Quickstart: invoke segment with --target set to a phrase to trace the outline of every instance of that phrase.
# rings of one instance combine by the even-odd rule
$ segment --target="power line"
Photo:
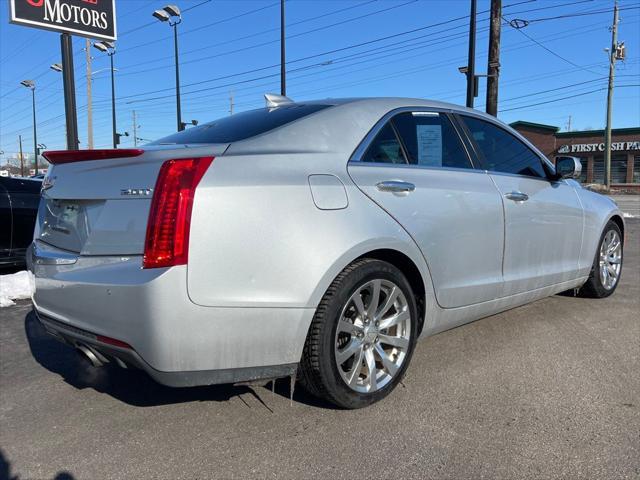
[[[587,95],[606,90],[608,87],[604,87],[597,89],[586,92],[581,93],[563,97],[558,99],[551,100],[529,104],[529,105],[514,107],[508,109],[500,110],[501,113],[514,110],[522,109],[535,106],[543,105],[567,99],[574,98]],[[632,84],[630,85],[622,85],[617,88],[632,87],[639,87],[640,84]]]
[[[467,15],[458,17],[417,28],[378,38],[336,49],[331,50],[308,56],[287,62],[288,65],[294,63],[327,55],[375,43],[421,31],[439,26],[446,25],[466,19]],[[199,81],[184,85],[185,87],[198,85],[233,77],[274,68],[274,65],[271,65],[234,74]],[[182,64],[191,63],[234,53],[240,53],[256,46],[254,45],[214,55],[207,56],[185,62]],[[137,93],[123,98],[130,98],[142,95],[147,95],[171,90],[171,88],[167,88],[157,90]],[[154,67],[154,68],[128,74],[141,73],[166,67]],[[480,12],[480,14],[488,13],[488,10]],[[577,2],[569,2],[574,5]]]
[[[191,83],[184,86],[192,86],[199,85],[226,79],[275,68],[278,64],[267,66],[254,69]],[[378,39],[374,40],[317,54],[311,55],[287,62],[287,64],[293,64],[307,59],[316,58],[334,52],[344,51],[359,46],[375,43]],[[373,49],[359,52],[342,58],[346,58],[354,56],[361,58],[363,54],[377,50],[386,48],[392,45],[405,44],[423,37],[438,34],[445,33],[453,28],[448,29],[435,32],[431,34],[405,40]],[[141,93],[127,96],[120,98],[132,98],[155,93],[159,93],[170,90],[170,88]],[[231,84],[219,85],[206,89],[202,89],[185,93],[185,95],[213,89],[236,85],[236,83]],[[246,83],[252,80],[259,80],[272,77],[276,74],[268,75],[256,77],[248,80],[243,80],[239,83]],[[134,100],[136,103],[158,99],[162,97],[154,97]],[[338,59],[333,59],[331,63],[335,63]],[[455,37],[460,35],[452,35],[447,38]],[[396,38],[399,34],[390,36]],[[427,27],[423,27],[419,30],[423,30]],[[450,23],[450,21],[439,23]],[[313,66],[318,66],[322,64],[316,64]],[[443,39],[448,37],[439,37]],[[480,29],[482,31],[487,29]]]
[[[63,116],[64,115],[60,115],[58,116],[53,118],[48,120],[54,120]],[[573,30],[579,30],[583,31],[583,27],[579,27],[579,28]],[[351,56],[353,55],[348,55],[350,56],[346,56],[345,59]],[[437,34],[441,32],[439,32],[434,32],[434,34]],[[380,47],[378,47],[374,50],[382,48]],[[306,74],[308,75],[302,75],[304,76],[308,76],[311,74]],[[318,73],[324,73],[322,72],[315,72]],[[360,63],[365,63],[363,62],[357,62]],[[569,35],[564,35],[567,36],[571,36]],[[263,77],[258,77],[261,78],[265,78]],[[338,68],[342,68],[344,67],[340,67]],[[254,81],[257,79],[253,79]],[[358,71],[361,70],[360,68]],[[557,35],[556,38],[558,38]],[[415,39],[410,39],[413,40]],[[397,42],[400,43],[402,42]],[[387,62],[390,63],[392,62]],[[203,97],[198,97],[201,98]]]
[[[181,34],[182,35],[188,34],[206,27],[210,27],[216,25],[230,21],[268,9],[280,4],[277,2],[271,4],[258,8],[214,22],[203,26],[188,30],[182,31]],[[154,44],[158,41],[153,41],[147,42],[141,44],[135,45],[119,50],[120,53],[128,51],[153,44]],[[161,40],[167,39],[171,39],[171,36],[166,36],[161,38]],[[156,23],[157,22],[150,22],[149,25]]]
[[[319,31],[382,13],[411,4],[418,0],[410,0],[406,2],[365,14],[361,15],[303,32],[287,36],[287,40]],[[181,65],[185,65],[211,59],[243,52],[260,47],[280,43],[279,39],[263,42],[223,52],[205,56],[181,62]],[[257,33],[215,44],[218,46],[231,44],[237,41],[259,36],[267,31]],[[131,72],[124,75],[132,75],[165,69],[166,65],[159,66]],[[200,51],[208,50],[212,47],[209,45],[183,52],[183,56]],[[144,62],[137,62],[135,66],[159,62],[165,60],[170,57],[160,57],[155,59]],[[342,9],[332,13],[345,11]],[[280,29],[271,29],[268,31],[278,30]],[[368,4],[368,3],[358,5],[361,6]],[[296,23],[303,23],[302,21]],[[332,14],[330,13],[324,16]]]

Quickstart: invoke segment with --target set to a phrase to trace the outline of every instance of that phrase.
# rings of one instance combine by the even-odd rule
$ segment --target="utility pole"
[[[611,183],[611,128],[612,106],[614,83],[615,64],[618,54],[617,34],[618,18],[618,9],[617,0],[614,4],[614,13],[612,29],[612,39],[611,48],[609,52],[609,72],[606,117],[605,142],[605,170],[605,185],[608,191]]]
[[[136,114],[135,110],[132,111],[133,121],[133,130],[134,142],[134,146],[137,146],[138,137],[137,136],[137,123]]]
[[[487,74],[486,111],[489,115],[497,116],[498,93],[499,75],[500,63],[499,65],[500,49],[501,23],[501,18],[502,0],[491,0],[490,26],[489,47]]]
[[[280,16],[281,24],[281,36],[280,40],[281,52],[281,95],[286,97],[286,70],[285,63],[286,65],[285,44],[285,0],[280,0],[281,8]]]
[[[20,167],[21,177],[24,177],[24,162],[22,144],[22,139],[20,134],[19,136],[19,142],[20,162]]]
[[[91,42],[88,38],[85,41],[86,65],[87,98],[87,149],[94,149],[93,136],[93,129],[92,106],[92,59],[90,51]]]
[[[229,114],[232,115],[233,115],[234,105],[234,95],[233,91],[230,91],[230,103]]]
[[[470,0],[471,4],[469,32],[469,45],[467,69],[466,73],[467,79],[466,106],[473,109],[474,103],[476,78],[475,75],[475,54],[476,20],[476,0]]]
[[[572,123],[572,116],[570,115],[569,114],[567,126],[567,131],[569,132],[571,131]]]

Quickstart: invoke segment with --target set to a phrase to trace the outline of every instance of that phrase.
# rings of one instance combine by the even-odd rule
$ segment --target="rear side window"
[[[471,135],[484,157],[488,170],[498,172],[523,175],[542,178],[546,177],[541,158],[522,142],[507,131],[483,120],[466,116],[461,116],[470,131]]]
[[[362,159],[363,162],[398,164],[406,164],[407,162],[403,150],[394,130],[388,122],[376,136]]]
[[[473,168],[466,151],[455,129],[446,115],[435,112],[407,112],[395,116],[392,121],[404,145],[410,164],[429,167],[465,168],[469,169]]]
[[[296,104],[274,108],[264,108],[247,111],[223,118],[173,134],[153,142],[149,145],[170,144],[226,143],[247,139],[272,130],[329,107],[331,105],[313,104]]]

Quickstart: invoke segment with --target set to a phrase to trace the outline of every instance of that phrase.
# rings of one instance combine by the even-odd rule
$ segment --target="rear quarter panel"
[[[433,296],[425,262],[416,245],[398,223],[369,199],[353,184],[346,171],[347,158],[336,162],[335,153],[274,153],[258,155],[225,155],[216,159],[196,190],[191,230],[188,272],[188,293],[194,303],[207,306],[297,307],[315,308],[332,281],[346,265],[363,254],[381,248],[393,248],[410,257],[421,271],[429,297]],[[323,211],[315,205],[308,179],[312,174],[333,174],[344,184],[348,200],[347,208]],[[342,168],[332,169],[328,166],[341,164]]]

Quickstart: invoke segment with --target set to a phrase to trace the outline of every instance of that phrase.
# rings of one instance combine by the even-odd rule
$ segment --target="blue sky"
[[[465,102],[465,78],[456,68],[466,64],[469,1],[465,0],[287,0],[288,95],[296,100],[356,96],[406,96],[436,99],[461,104]],[[607,57],[603,49],[610,45],[613,0],[503,0],[503,15],[508,21],[517,18],[531,21],[521,32],[505,24],[502,31],[502,42],[499,117],[505,121],[524,120],[556,125],[565,130],[571,115],[571,129],[603,128],[605,116]],[[184,13],[180,27],[181,73],[183,119],[205,122],[228,114],[230,94],[234,96],[235,112],[264,105],[264,92],[279,92],[279,2],[275,0],[175,0]],[[169,26],[154,20],[150,13],[166,4],[157,0],[117,0],[118,38],[115,60],[118,130],[132,132],[132,111],[137,111],[140,138],[155,139],[175,131],[175,111],[172,31]],[[38,141],[51,149],[65,148],[64,111],[61,74],[49,69],[49,65],[60,61],[59,34],[8,24],[8,0],[0,0],[0,148],[8,157],[17,151],[17,137],[21,133],[26,153],[32,150],[32,134],[30,92],[18,83],[24,79],[35,79],[37,86]],[[627,45],[627,61],[617,63],[613,127],[640,126],[640,2],[621,0],[619,39]],[[110,148],[111,122],[108,58],[93,48],[94,148]],[[84,38],[74,37],[77,101],[81,146],[86,145],[86,91]],[[489,0],[478,0],[477,71],[486,72]],[[483,78],[475,108],[483,109],[485,92]],[[133,144],[131,137],[123,139],[122,148]]]

